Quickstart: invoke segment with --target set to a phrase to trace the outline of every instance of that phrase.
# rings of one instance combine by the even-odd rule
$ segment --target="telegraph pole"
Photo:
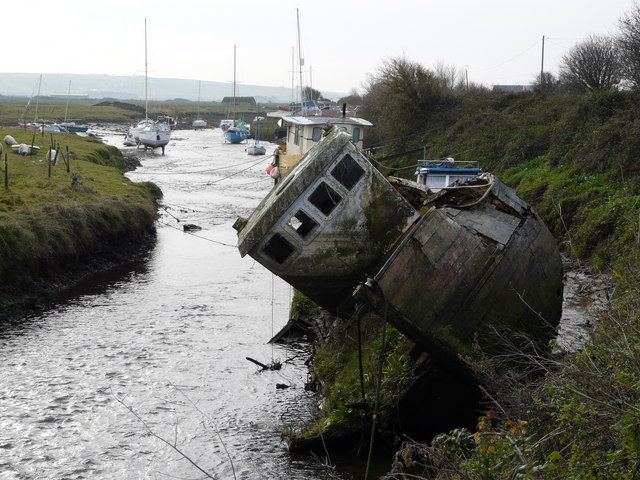
[[[544,75],[543,77],[544,71],[544,57],[545,41],[545,37],[543,34],[542,39],[542,45],[541,64],[540,83],[541,87],[544,87]]]

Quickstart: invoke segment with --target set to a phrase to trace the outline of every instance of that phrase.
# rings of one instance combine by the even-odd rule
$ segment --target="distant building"
[[[234,102],[238,105],[245,105],[256,106],[256,102],[255,97],[252,96],[248,97],[236,97]],[[223,104],[233,104],[233,97],[225,97],[221,100]]]
[[[526,85],[493,85],[493,92],[516,93],[529,92],[534,90],[534,85],[530,84]]]

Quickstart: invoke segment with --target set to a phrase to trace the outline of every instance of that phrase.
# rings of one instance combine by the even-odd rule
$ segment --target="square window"
[[[341,201],[342,197],[337,193],[328,185],[324,182],[322,182],[309,197],[309,202],[312,204],[325,215],[329,215],[336,205]]]
[[[320,127],[314,127],[312,133],[312,139],[314,142],[318,142],[321,140],[323,132],[323,129]]]
[[[353,187],[363,175],[364,171],[360,165],[348,154],[333,168],[331,172],[332,176],[346,188],[350,191]]]
[[[361,137],[361,131],[359,127],[354,127],[352,136],[352,140],[354,143],[358,143],[360,141]]]
[[[279,264],[281,264],[294,252],[295,248],[283,237],[279,234],[274,234],[266,243],[263,249],[264,253]]]
[[[319,224],[314,220],[301,210],[300,210],[289,220],[288,225],[292,228],[303,238],[304,238]]]

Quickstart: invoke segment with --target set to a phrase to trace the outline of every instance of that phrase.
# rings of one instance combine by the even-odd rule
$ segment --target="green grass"
[[[156,215],[156,202],[159,190],[155,185],[148,183],[134,184],[121,173],[124,161],[119,151],[96,140],[71,134],[57,133],[52,137],[64,147],[68,146],[71,159],[71,172],[67,173],[62,159],[52,170],[48,178],[48,165],[44,159],[50,139],[48,135],[36,137],[35,144],[42,147],[38,155],[23,157],[7,150],[9,186],[7,191],[0,181],[0,250],[6,254],[0,256],[0,304],[29,291],[33,284],[74,268],[97,252],[115,248],[121,243],[138,241],[152,228]],[[18,129],[0,129],[0,137],[10,134],[20,142],[31,143],[33,133]],[[78,185],[71,186],[71,176],[74,172],[78,179]],[[4,155],[0,175],[4,179]]]
[[[124,101],[128,104],[138,108],[122,108],[118,106],[98,105],[101,101],[97,100],[87,101],[76,101],[69,104],[67,118],[77,122],[132,123],[144,116],[144,102],[133,100]],[[19,119],[24,116],[27,121],[32,121],[35,113],[34,99],[25,115],[25,103],[23,99],[9,100],[5,99],[0,105],[0,124],[8,126],[17,125]],[[160,114],[167,114],[177,117],[186,116],[190,117],[195,116],[198,107],[195,102],[149,102],[149,114],[153,117]],[[65,114],[66,103],[62,101],[53,101],[46,99],[40,101],[38,115],[39,119],[46,122],[63,121]],[[201,115],[206,118],[221,118],[230,114],[231,106],[217,102],[201,102],[199,108]],[[238,105],[236,110],[239,116],[251,122],[256,115],[265,115],[267,111],[276,110],[276,105],[267,104],[258,106]]]

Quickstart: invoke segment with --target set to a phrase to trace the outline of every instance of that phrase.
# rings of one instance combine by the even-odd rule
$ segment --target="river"
[[[269,160],[247,156],[244,145],[225,145],[220,130],[175,131],[165,154],[138,151],[143,165],[127,175],[134,181],[152,180],[165,192],[155,243],[144,259],[90,279],[64,296],[54,307],[0,329],[0,479],[124,479],[203,478],[202,473],[154,434],[163,438],[216,478],[261,479],[301,479],[339,478],[310,457],[292,458],[280,433],[308,418],[318,400],[303,390],[307,372],[305,352],[265,343],[287,321],[291,288],[248,257],[240,258],[232,225],[238,215],[248,216],[273,184],[263,170]],[[290,359],[280,371],[261,372],[244,358],[249,356],[265,362]],[[122,135],[115,131],[100,132],[107,142],[121,147]],[[203,228],[194,235],[182,233],[183,223],[195,223]],[[291,388],[276,389],[278,382]]]

